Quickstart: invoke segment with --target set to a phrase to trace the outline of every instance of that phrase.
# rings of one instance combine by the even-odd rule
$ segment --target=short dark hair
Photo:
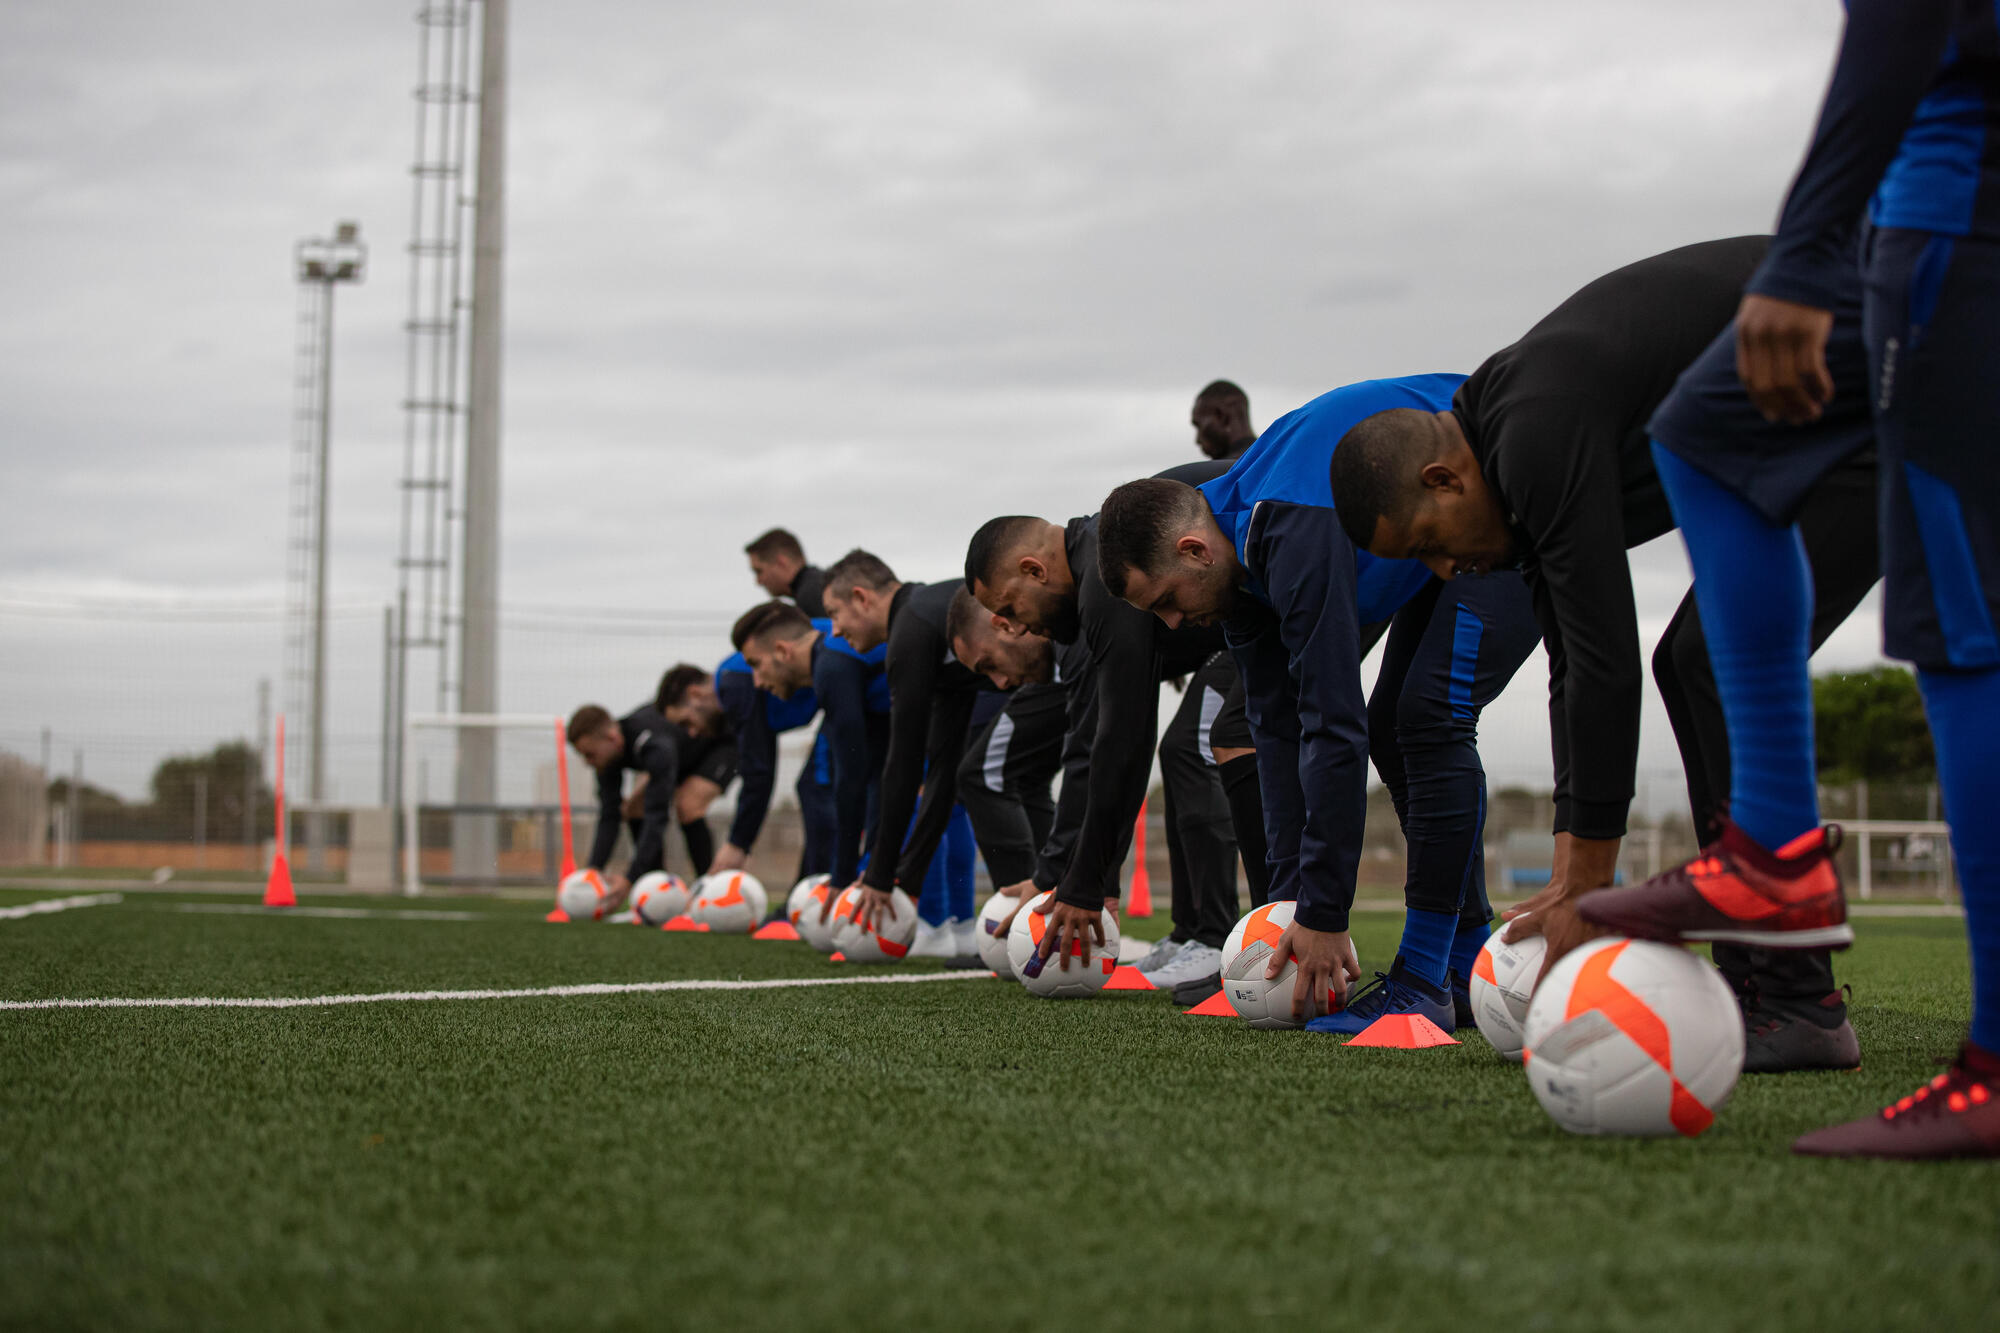
[[[804,554],[802,546],[795,534],[783,528],[772,528],[756,538],[744,548],[746,554],[762,559],[768,559],[774,556],[784,556],[804,562]]]
[[[576,709],[569,719],[566,729],[567,740],[573,745],[585,737],[615,724],[615,720],[608,710],[596,704],[587,704]]]
[[[856,587],[865,586],[872,590],[879,590],[899,581],[891,568],[882,560],[866,550],[855,548],[827,569],[824,595],[847,601]]]
[[[662,712],[680,704],[690,689],[709,678],[711,674],[703,668],[685,663],[680,663],[668,669],[661,678],[655,695],[655,707]]]
[[[774,638],[795,639],[814,630],[811,620],[791,602],[772,600],[752,608],[739,617],[730,631],[732,644],[740,653],[752,639],[768,640]]]
[[[1218,379],[1211,382],[1199,391],[1195,401],[1213,401],[1229,399],[1240,400],[1247,406],[1249,396],[1238,384],[1225,379]]]
[[[1395,408],[1376,413],[1352,425],[1336,446],[1328,470],[1336,511],[1344,531],[1359,549],[1366,550],[1381,519],[1403,520],[1414,510],[1421,493],[1420,469],[1437,454],[1437,434],[1431,414],[1415,408]]]
[[[946,626],[947,644],[954,644],[961,639],[971,640],[982,627],[991,628],[991,613],[977,601],[966,587],[961,586],[955,592],[947,611]]]
[[[1121,485],[1107,497],[1099,513],[1097,525],[1099,573],[1111,594],[1123,598],[1128,568],[1152,575],[1164,567],[1176,536],[1208,513],[1205,497],[1194,487],[1167,478],[1148,478]]]
[[[1001,575],[1000,568],[1008,556],[1015,554],[1044,520],[1032,516],[1010,515],[987,520],[973,535],[967,549],[964,571],[967,590],[980,583],[992,586]]]

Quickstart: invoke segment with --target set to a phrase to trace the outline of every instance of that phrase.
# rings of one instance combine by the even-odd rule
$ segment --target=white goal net
[[[554,889],[563,867],[563,779],[567,775],[575,858],[583,859],[595,830],[595,775],[564,740],[565,718],[551,714],[449,714],[409,716],[405,725],[400,768],[399,875],[403,893],[415,895],[427,887],[537,885]],[[492,800],[473,804],[459,800],[459,758],[462,739],[475,730],[490,735],[495,758]]]

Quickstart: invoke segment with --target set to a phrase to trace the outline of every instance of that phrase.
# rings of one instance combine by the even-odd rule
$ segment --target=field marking
[[[150,910],[197,913],[310,917],[344,919],[402,919],[438,921],[516,920],[517,916],[510,914],[447,910],[346,908],[297,906],[277,908],[254,904],[221,903],[152,904]]]
[[[688,991],[738,991],[856,985],[914,984],[994,978],[991,971],[949,971],[937,973],[873,975],[757,980],[690,980],[624,983],[595,983],[529,988],[382,992],[291,997],[106,997],[0,1001],[0,1011],[69,1009],[156,1008],[229,1008],[284,1009],[379,1003],[592,996]]]
[[[60,912],[72,909],[113,905],[124,901],[120,893],[101,893],[42,900],[0,909],[0,920],[18,919],[40,914]]]

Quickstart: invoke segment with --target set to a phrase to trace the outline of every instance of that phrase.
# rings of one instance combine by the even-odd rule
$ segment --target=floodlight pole
[[[500,448],[505,208],[506,107],[508,0],[484,0],[481,28],[480,81],[468,387],[467,442],[464,503],[459,693],[461,713],[490,714],[497,710]],[[461,805],[491,805],[495,798],[495,737],[483,730],[468,730],[459,735],[456,795]],[[490,814],[455,821],[454,854],[459,874],[497,874],[497,823]]]

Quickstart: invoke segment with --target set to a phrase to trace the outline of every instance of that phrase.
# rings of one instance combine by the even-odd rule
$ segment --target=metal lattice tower
[[[287,637],[284,682],[287,713],[298,721],[303,744],[296,747],[288,776],[311,804],[325,800],[327,529],[331,402],[333,289],[337,283],[362,281],[367,255],[354,222],[341,222],[332,237],[299,241],[295,249],[295,269],[299,290],[295,332],[294,397],[286,570]]]
[[[456,696],[450,647],[454,624],[451,575],[459,521],[459,459],[464,437],[466,262],[471,203],[467,149],[476,97],[472,89],[474,19],[472,0],[437,0],[418,10],[419,51],[411,221],[406,358],[404,463],[400,482],[399,623],[395,637],[397,714],[403,713],[410,649],[433,651],[436,664],[436,707],[451,712]]]

